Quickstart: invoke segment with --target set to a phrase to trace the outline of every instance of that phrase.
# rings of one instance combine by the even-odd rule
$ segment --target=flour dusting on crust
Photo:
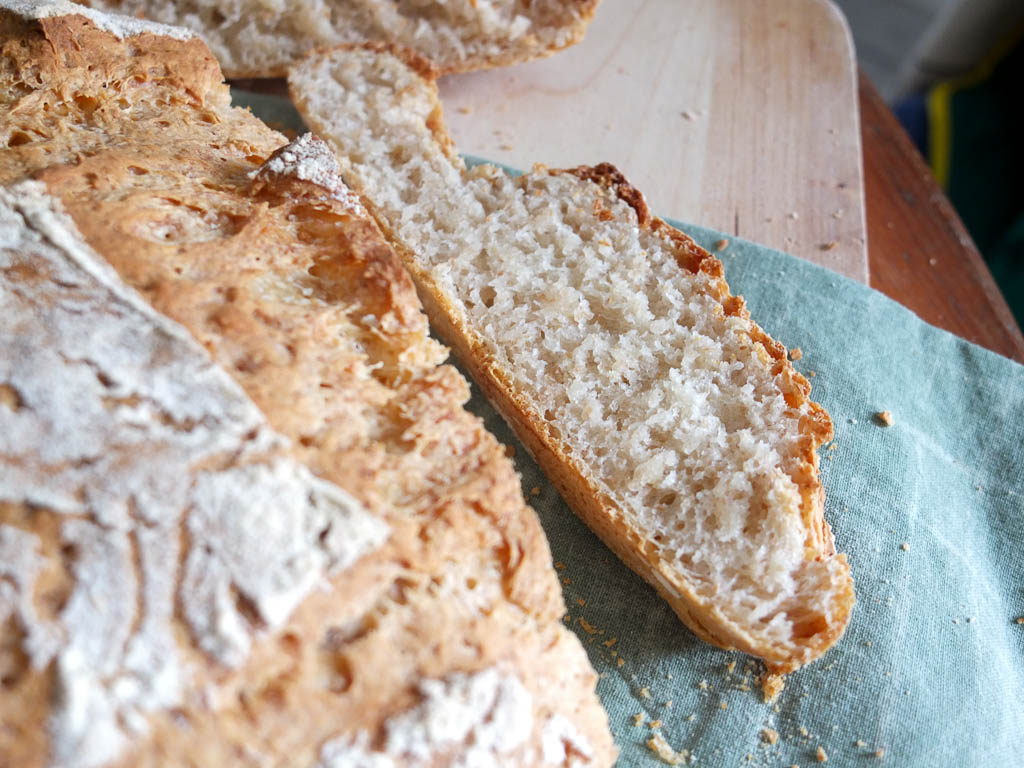
[[[147,731],[147,713],[183,704],[192,679],[175,636],[175,602],[181,605],[192,642],[225,668],[241,666],[259,633],[282,626],[298,603],[328,576],[384,543],[388,528],[342,490],[318,479],[288,454],[288,442],[270,429],[261,413],[237,385],[182,328],[145,305],[83,242],[73,224],[39,182],[24,182],[0,191],[0,306],[6,319],[0,330],[0,385],[16,396],[0,409],[0,500],[57,516],[60,555],[44,556],[46,543],[37,533],[0,523],[0,620],[13,617],[22,630],[22,650],[35,670],[55,663],[55,705],[48,725],[52,741],[51,764],[69,768],[94,768],[117,758],[131,739]],[[67,602],[54,619],[43,619],[32,603],[36,580],[48,562],[62,557],[72,582]]]

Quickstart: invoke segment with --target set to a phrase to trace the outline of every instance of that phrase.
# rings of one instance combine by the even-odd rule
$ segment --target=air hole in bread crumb
[[[140,166],[134,165],[129,165],[127,169],[133,175],[146,175],[150,172],[148,170]]]
[[[480,289],[479,294],[480,299],[486,307],[491,308],[493,305],[496,298],[496,291],[491,285],[487,285]]]

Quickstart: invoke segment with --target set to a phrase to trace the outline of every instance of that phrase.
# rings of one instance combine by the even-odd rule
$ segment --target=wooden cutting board
[[[548,59],[499,70],[446,77],[440,86],[447,121],[459,151],[525,169],[538,161],[557,168],[611,161],[644,193],[655,214],[706,226],[789,252],[866,283],[868,278],[862,160],[852,37],[841,13],[828,0],[603,0],[583,42]]]

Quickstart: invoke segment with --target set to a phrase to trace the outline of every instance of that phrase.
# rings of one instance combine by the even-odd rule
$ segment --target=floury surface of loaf
[[[402,44],[427,57],[446,74],[504,65],[548,55],[580,41],[599,0],[372,0],[292,0],[282,3],[268,3],[255,0],[81,0],[83,4],[102,11],[127,14],[187,28],[204,38],[229,77],[267,77],[284,75],[288,65],[309,51],[323,46],[371,41],[387,41]]]
[[[466,171],[443,127],[431,66],[411,53],[375,45],[313,53],[290,72],[291,93],[308,124],[331,142],[341,160],[343,176],[363,194],[417,281],[430,317],[578,514],[632,567],[652,583],[694,631],[711,642],[761,656],[775,671],[789,671],[820,656],[844,631],[855,599],[846,558],[837,554],[824,516],[816,448],[832,436],[831,421],[808,397],[810,386],[787,362],[785,350],[751,321],[741,299],[730,295],[720,263],[685,236],[649,214],[642,196],[610,165],[556,172],[541,168],[515,180],[489,165]]]
[[[469,386],[443,359],[446,351],[431,340],[410,279],[359,202],[338,179],[332,153],[312,137],[289,143],[243,110],[232,109],[216,63],[202,42],[135,26],[0,2],[0,66],[0,178],[9,210],[0,223],[4,309],[25,305],[29,322],[12,324],[0,384],[0,418],[7,438],[10,424],[39,423],[39,441],[3,446],[0,465],[0,764],[29,768],[232,766],[608,766],[615,753],[583,649],[559,621],[563,608],[547,545],[503,450],[462,407]],[[47,211],[61,226],[41,227],[28,209]],[[47,264],[75,253],[78,273]],[[173,510],[149,526],[150,503]],[[84,612],[97,630],[77,633]],[[56,372],[41,380],[42,360]],[[153,343],[125,343],[149,333]]]

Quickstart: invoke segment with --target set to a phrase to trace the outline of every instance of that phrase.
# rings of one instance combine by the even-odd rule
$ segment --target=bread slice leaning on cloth
[[[375,224],[341,180],[331,151],[312,136],[291,143],[231,103],[216,63],[202,42],[188,33],[56,3],[0,2],[0,563],[0,763],[25,768],[248,766],[291,768],[493,766],[610,766],[615,752],[584,650],[559,621],[564,609],[546,541],[502,448],[463,407],[469,387],[432,339],[411,281]]]
[[[285,3],[267,3],[256,0],[81,0],[85,4],[99,10],[128,14],[191,29],[207,42],[228,77],[282,77],[288,65],[314,48],[339,44],[383,41],[403,44],[429,58],[446,74],[507,65],[549,55],[580,41],[594,13],[598,0],[407,0],[291,0]]]
[[[432,321],[577,513],[624,561],[655,587],[693,631],[709,642],[760,656],[775,671],[790,671],[820,656],[843,632],[855,601],[849,569],[824,519],[816,449],[833,434],[829,416],[808,398],[809,384],[788,362],[785,348],[752,322],[741,298],[730,295],[720,263],[683,234],[650,215],[642,196],[610,165],[558,171],[540,167],[516,179],[489,165],[466,170],[445,130],[430,65],[410,53],[379,45],[316,52],[295,66],[288,77],[293,97],[309,126],[330,141],[340,159],[343,177],[363,196],[413,275]]]

